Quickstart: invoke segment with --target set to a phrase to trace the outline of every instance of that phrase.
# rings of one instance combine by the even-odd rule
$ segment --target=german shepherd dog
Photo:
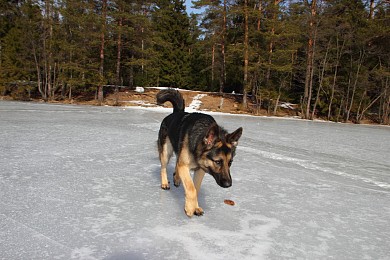
[[[184,112],[184,100],[181,94],[175,90],[168,89],[162,90],[157,94],[157,104],[161,105],[167,101],[171,102],[173,106],[173,113],[164,118],[161,124],[158,137],[158,145],[159,157],[161,164],[161,188],[168,191],[170,187],[167,176],[167,165],[174,151],[177,158],[175,170],[173,176],[174,184],[177,188],[182,181],[185,193],[185,205],[184,209],[187,216],[191,217],[194,214],[198,216],[203,215],[203,210],[198,204],[197,194],[199,193],[202,180],[206,172],[213,176],[218,185],[224,188],[229,188],[232,184],[232,179],[230,173],[230,167],[232,163],[238,141],[242,134],[242,129],[241,127],[232,133],[229,133],[217,124],[215,120],[209,115],[198,113],[190,113]],[[195,172],[192,180],[190,173],[191,169]]]

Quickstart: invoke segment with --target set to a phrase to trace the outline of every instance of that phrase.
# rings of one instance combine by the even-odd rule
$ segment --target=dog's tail
[[[173,106],[173,112],[184,112],[185,104],[184,100],[182,96],[179,92],[179,91],[171,89],[164,89],[166,90],[161,90],[157,95],[157,104],[160,105],[164,104],[167,101],[171,102]]]

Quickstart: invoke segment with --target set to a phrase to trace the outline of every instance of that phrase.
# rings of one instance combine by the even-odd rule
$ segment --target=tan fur
[[[170,140],[169,142],[169,138],[167,138],[167,139],[164,145],[163,145],[161,153],[159,154],[160,158],[161,166],[161,188],[166,190],[170,189],[170,186],[168,181],[167,172],[166,168],[169,161],[173,153],[173,149]]]
[[[201,185],[203,178],[205,175],[205,171],[201,169],[197,169],[194,174],[194,184],[198,194],[199,194]]]
[[[195,165],[193,156],[188,150],[188,136],[186,136],[182,145],[182,148],[177,160],[176,168],[175,181],[175,185],[179,185],[177,177],[181,179],[180,180],[183,184],[185,195],[185,212],[190,218],[193,214],[198,215],[202,215],[204,210],[199,207],[197,197],[197,190],[191,177],[190,173],[190,169]]]

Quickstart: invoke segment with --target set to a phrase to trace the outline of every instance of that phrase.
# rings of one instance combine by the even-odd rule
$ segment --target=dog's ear
[[[242,134],[243,129],[242,128],[241,126],[240,128],[239,128],[235,131],[234,132],[227,135],[226,138],[228,144],[229,142],[232,146],[236,146],[238,145],[238,141]]]
[[[219,137],[219,129],[218,125],[214,124],[208,130],[206,135],[204,139],[204,143],[205,143],[208,149],[209,149],[214,146],[214,145]]]

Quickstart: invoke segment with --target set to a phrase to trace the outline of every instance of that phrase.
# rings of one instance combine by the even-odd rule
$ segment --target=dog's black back
[[[200,113],[190,113],[184,112],[184,108],[185,104],[184,100],[179,92],[174,90],[163,90],[158,93],[157,98],[158,104],[162,104],[168,101],[172,103],[173,107],[173,113],[166,117],[162,122],[160,132],[164,135],[168,135],[176,154],[180,152],[181,145],[187,132],[191,137],[188,141],[189,148],[193,155],[199,154],[199,144],[203,142],[204,137],[207,135],[207,131],[213,126],[218,127],[219,139],[224,139],[226,132],[223,128],[218,126],[216,122],[212,116]],[[162,135],[158,141],[163,141]]]

